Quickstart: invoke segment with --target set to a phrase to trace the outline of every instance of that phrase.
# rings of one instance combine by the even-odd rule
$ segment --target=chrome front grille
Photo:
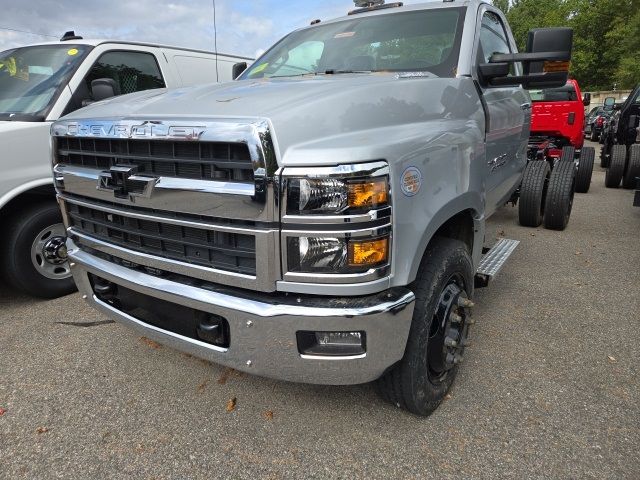
[[[105,139],[62,137],[56,142],[55,163],[59,164],[107,170],[115,165],[124,164],[137,167],[137,173],[159,176],[178,178],[253,183],[254,179],[253,167],[248,147],[246,143],[218,142],[195,142],[156,140],[124,139]]]
[[[247,119],[244,123],[235,119],[218,121],[60,120],[52,126],[54,173],[57,191],[69,238],[69,247],[102,254],[136,267],[168,272],[209,282],[268,292],[276,290],[276,283],[281,277],[280,267],[279,210],[277,199],[278,168],[267,122],[259,119]]]
[[[161,257],[220,270],[248,275],[256,275],[256,260],[255,237],[247,234],[232,233],[178,225],[136,218],[121,214],[115,214],[80,205],[69,203],[67,210],[69,226],[78,232],[124,248]]]

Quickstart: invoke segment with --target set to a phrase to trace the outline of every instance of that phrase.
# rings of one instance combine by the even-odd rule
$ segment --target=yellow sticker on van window
[[[70,49],[69,49],[67,53],[69,56],[73,56],[78,54],[79,53],[78,49],[74,48]]]
[[[261,72],[267,68],[269,64],[270,63],[266,62],[254,68],[252,74],[260,73]]]

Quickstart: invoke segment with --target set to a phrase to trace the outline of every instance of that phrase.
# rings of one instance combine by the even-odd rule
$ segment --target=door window
[[[99,58],[85,78],[86,85],[90,92],[92,80],[103,78],[110,78],[114,80],[116,85],[116,94],[126,94],[145,90],[165,87],[165,83],[154,55],[143,52],[121,51],[112,51],[104,54]]]
[[[507,38],[506,32],[498,15],[492,12],[486,12],[483,17],[481,26],[480,37],[480,47],[483,63],[488,63],[493,54],[498,53],[507,54],[511,52]]]

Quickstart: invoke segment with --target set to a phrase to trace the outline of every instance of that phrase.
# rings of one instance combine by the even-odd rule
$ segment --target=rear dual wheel
[[[555,230],[564,230],[568,224],[572,209],[574,197],[576,181],[576,170],[574,161],[572,160],[561,160],[556,163],[551,173],[549,180],[549,184],[545,200],[544,213],[543,221],[545,228]]]
[[[610,162],[605,178],[605,186],[608,188],[618,188],[625,173],[627,149],[625,145],[613,145],[611,149]]]
[[[590,187],[592,176],[595,157],[595,149],[592,147],[583,147],[580,153],[576,176],[576,192],[581,193],[587,193]]]
[[[628,189],[632,189],[636,187],[636,178],[640,176],[640,144],[635,144],[630,147],[629,151],[629,155],[628,162],[626,166],[626,170],[623,179],[623,188]]]
[[[544,210],[544,201],[547,191],[548,183],[551,170],[547,161],[543,160],[528,161],[520,188],[520,197],[518,206],[519,212],[519,222],[522,226],[531,227],[536,227],[540,226],[543,220]]]

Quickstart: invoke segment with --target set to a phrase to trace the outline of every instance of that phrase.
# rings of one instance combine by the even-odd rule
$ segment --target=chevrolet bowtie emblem
[[[139,197],[150,198],[153,190],[158,180],[158,177],[148,176],[138,174],[138,166],[134,165],[114,165],[110,170],[101,172],[99,176],[97,189],[103,191],[112,191],[117,198],[129,198],[133,200],[133,197]]]

